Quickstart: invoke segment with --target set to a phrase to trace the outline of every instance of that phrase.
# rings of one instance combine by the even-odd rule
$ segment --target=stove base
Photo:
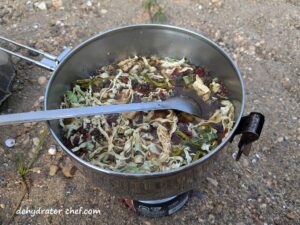
[[[125,199],[125,202],[127,206],[131,209],[132,209],[140,215],[153,218],[156,217],[161,217],[171,215],[183,208],[184,206],[188,201],[191,195],[192,191],[190,191],[179,195],[168,198],[157,200],[144,201],[138,200]]]

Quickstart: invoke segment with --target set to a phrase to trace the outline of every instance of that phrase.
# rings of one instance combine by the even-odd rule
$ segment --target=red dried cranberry
[[[67,139],[63,139],[63,144],[66,148],[70,149],[74,148],[74,147],[71,142],[71,141]]]
[[[153,90],[153,88],[151,88],[151,86],[144,84],[140,84],[137,89],[137,91],[143,94],[147,94],[151,92],[151,90]]]
[[[197,67],[196,66],[195,73],[196,75],[200,77],[203,77],[205,74],[205,72],[203,68]]]
[[[129,79],[130,78],[122,76],[121,78],[120,76],[121,81],[127,83]]]
[[[192,132],[188,130],[188,128],[187,124],[183,123],[178,123],[178,129],[184,133],[189,136],[192,136]]]
[[[174,143],[176,145],[180,144],[182,140],[177,134],[173,133],[171,139],[172,143]]]
[[[119,115],[117,114],[111,114],[106,117],[107,122],[111,125],[112,123],[116,123]]]
[[[164,101],[166,100],[166,95],[161,91],[160,90],[159,95],[160,99]]]
[[[95,130],[91,131],[90,135],[95,137],[95,139],[99,139],[101,135],[100,131],[97,129],[93,129]],[[74,141],[75,143],[75,138]]]

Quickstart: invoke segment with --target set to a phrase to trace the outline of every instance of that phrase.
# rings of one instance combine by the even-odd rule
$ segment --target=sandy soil
[[[246,113],[253,111],[262,112],[266,117],[265,127],[260,140],[254,144],[250,157],[243,157],[239,162],[235,162],[231,155],[236,151],[236,144],[221,153],[223,159],[212,166],[211,173],[207,175],[213,182],[205,181],[198,188],[198,197],[193,197],[184,208],[173,216],[156,219],[142,218],[126,208],[117,197],[93,186],[78,170],[72,178],[66,178],[60,170],[54,177],[49,175],[50,165],[58,164],[66,158],[60,150],[54,158],[50,156],[46,150],[55,142],[49,134],[33,167],[26,177],[29,187],[29,194],[24,197],[20,209],[54,208],[66,210],[70,208],[99,209],[101,213],[92,215],[70,215],[63,213],[59,215],[15,215],[12,224],[186,224],[276,225],[300,224],[300,66],[300,4],[298,0],[274,0],[270,1],[256,0],[161,0],[161,4],[167,16],[167,23],[183,27],[203,33],[214,40],[228,52],[237,62],[245,80],[247,97],[246,104]],[[82,0],[78,1],[63,0],[63,9],[55,9],[50,1],[45,1],[47,9],[43,10],[33,5],[38,1],[21,0],[17,1],[0,0],[0,34],[23,43],[56,55],[62,51],[64,46],[73,46],[101,31],[128,24],[149,23],[149,17],[142,7],[142,0],[86,1]],[[33,141],[44,127],[43,123],[0,127],[0,223],[6,224],[22,192],[21,179],[17,171],[16,159],[19,155],[28,163],[33,155]],[[33,110],[39,97],[43,95],[46,83],[38,82],[40,76],[51,77],[50,73],[18,59],[14,59],[18,71],[13,86],[13,94],[1,108],[0,113],[19,112]],[[9,150],[3,142],[8,138],[16,138],[17,145]]]

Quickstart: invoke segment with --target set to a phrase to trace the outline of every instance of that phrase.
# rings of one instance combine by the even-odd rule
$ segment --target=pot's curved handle
[[[54,71],[62,59],[69,53],[71,49],[70,48],[66,48],[59,56],[55,56],[48,53],[46,53],[40,50],[35,49],[30,47],[16,42],[1,36],[0,35],[0,40],[5,41],[7,42],[26,49],[36,53],[43,56],[44,58],[40,61],[35,60],[26,56],[24,56],[20,54],[7,49],[2,47],[0,47],[0,51],[1,50],[11,55],[13,55],[33,63],[45,69],[52,71]]]
[[[256,112],[252,112],[247,116],[243,116],[237,128],[230,141],[231,142],[232,142],[235,136],[241,134],[242,134],[241,138],[238,145],[239,150],[236,157],[237,162],[240,158],[242,154],[249,155],[251,148],[253,142],[259,139],[264,123],[265,119],[264,115],[260,113]]]

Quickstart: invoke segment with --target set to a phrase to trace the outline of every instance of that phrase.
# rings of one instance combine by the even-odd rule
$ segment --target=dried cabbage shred
[[[227,97],[224,85],[216,79],[212,79],[208,72],[202,68],[189,64],[185,58],[178,60],[168,58],[150,57],[140,57],[136,56],[114,64],[103,66],[97,71],[97,75],[89,78],[75,81],[71,91],[65,93],[61,108],[116,104],[123,104],[135,102],[160,101],[182,93],[177,91],[176,86],[194,93],[208,105],[220,105],[210,113],[208,118],[197,118],[193,116],[171,110],[161,111],[135,112],[61,120],[60,125],[64,131],[65,145],[82,158],[99,167],[116,171],[136,173],[150,173],[178,168],[200,158],[215,148],[228,134],[234,124],[234,106]]]

